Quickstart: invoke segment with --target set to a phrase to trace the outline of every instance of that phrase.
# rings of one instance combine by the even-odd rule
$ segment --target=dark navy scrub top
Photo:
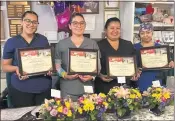
[[[30,44],[25,41],[23,37],[20,35],[18,35],[7,40],[4,47],[3,55],[3,59],[12,59],[12,65],[17,66],[18,66],[17,55],[17,48],[35,47],[45,47],[49,46],[49,45],[48,41],[46,37],[40,34],[36,33],[33,38]],[[12,86],[18,90],[22,92],[35,93],[40,93],[45,91],[51,88],[52,80],[50,76],[46,76],[42,75],[38,76],[30,77],[28,79],[24,80],[19,80],[18,75],[17,77],[16,72],[13,72],[11,75],[11,86]]]

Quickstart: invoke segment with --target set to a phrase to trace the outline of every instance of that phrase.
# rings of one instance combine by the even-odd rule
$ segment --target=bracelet
[[[66,72],[62,72],[61,75],[61,77],[66,78],[64,77],[68,74]]]

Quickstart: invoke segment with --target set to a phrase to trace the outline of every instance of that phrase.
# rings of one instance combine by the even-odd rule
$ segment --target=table
[[[164,114],[160,115],[161,116],[156,116],[150,113],[148,109],[144,108],[140,110],[138,111],[140,112],[133,112],[131,113],[131,117],[127,119],[122,119],[125,120],[130,120],[128,121],[137,120],[146,120],[144,121],[153,120],[160,120],[158,121],[165,120],[174,120],[174,106],[167,106],[165,109],[165,110]],[[24,115],[15,121],[22,121],[20,120],[31,121],[43,121],[40,119],[41,120],[37,120],[35,116],[31,114],[36,114],[34,113],[38,110],[35,110],[39,107],[33,107],[35,108],[31,107],[33,108],[29,108],[29,112],[28,112]],[[116,118],[115,114],[111,113],[107,113],[106,117],[105,118],[106,121],[117,120],[117,116]],[[15,109],[19,111],[20,110],[22,110],[22,108],[18,108],[20,109]],[[11,116],[9,113],[8,117],[9,115],[9,120]],[[10,109],[4,109],[6,110],[10,110]],[[11,111],[12,110],[14,109],[11,109]],[[2,116],[1,117],[2,119]]]

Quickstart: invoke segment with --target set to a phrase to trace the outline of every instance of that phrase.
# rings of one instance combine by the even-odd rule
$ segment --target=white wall
[[[120,2],[120,12],[121,28],[122,28],[121,37],[126,40],[133,42],[134,41],[130,38],[133,38],[133,34],[134,18],[134,9],[135,5],[134,7],[134,2]]]

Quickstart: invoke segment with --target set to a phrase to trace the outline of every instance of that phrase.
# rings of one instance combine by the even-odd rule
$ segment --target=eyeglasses
[[[86,24],[86,22],[84,21],[80,22],[74,21],[75,22],[71,22],[73,26],[77,27],[78,25],[83,26],[87,25]]]
[[[28,25],[32,24],[31,23],[35,26],[37,26],[39,23],[38,22],[34,20],[35,21],[31,21],[30,19],[24,19],[24,22]]]

